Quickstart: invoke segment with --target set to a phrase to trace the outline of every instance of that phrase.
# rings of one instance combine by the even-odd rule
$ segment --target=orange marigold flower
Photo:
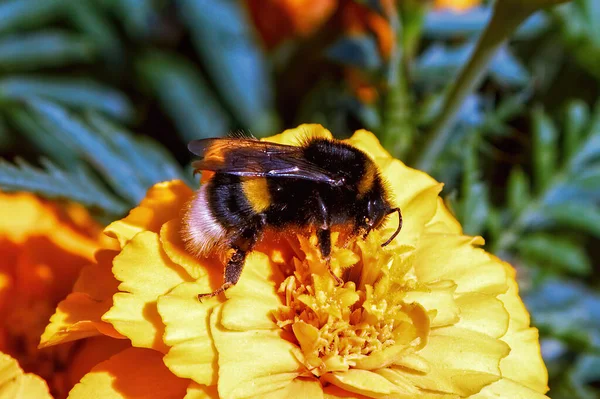
[[[70,358],[70,348],[64,347],[41,351],[37,349],[39,338],[58,302],[71,291],[74,282],[83,266],[92,262],[94,252],[99,248],[101,228],[81,206],[71,204],[59,205],[36,197],[29,193],[10,194],[0,193],[0,295],[0,352],[5,354],[0,361],[0,381],[5,381],[8,390],[37,379],[28,374],[23,375],[14,359],[28,372],[32,372],[46,379],[52,393],[64,397],[70,388],[66,382],[63,370]],[[11,378],[14,373],[19,382]]]
[[[132,343],[109,359],[98,363],[69,394],[71,398],[88,398],[101,393],[118,397],[145,394],[150,397],[225,398],[400,398],[543,399],[547,390],[547,373],[540,355],[537,329],[531,328],[528,314],[519,297],[513,267],[480,249],[482,238],[463,236],[460,226],[438,197],[442,185],[424,173],[409,168],[389,155],[370,132],[358,131],[347,142],[366,152],[376,162],[404,216],[404,227],[396,239],[384,249],[379,245],[396,227],[394,220],[380,232],[373,232],[366,238],[340,247],[334,234],[331,265],[346,283],[337,287],[319,255],[314,237],[289,233],[266,237],[249,256],[238,284],[221,295],[199,303],[196,295],[217,289],[223,280],[220,254],[198,260],[187,253],[180,236],[181,212],[193,191],[178,180],[157,184],[127,218],[112,223],[104,232],[119,241],[120,250],[99,256],[97,264],[84,271],[73,293],[60,304],[43,337],[42,346],[89,336],[127,338]],[[329,132],[319,125],[304,125],[265,140],[293,145],[308,134],[331,137]]]

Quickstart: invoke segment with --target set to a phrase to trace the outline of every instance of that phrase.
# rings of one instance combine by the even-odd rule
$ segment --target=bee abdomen
[[[209,201],[209,195],[208,191],[210,183],[201,186],[198,191],[188,205],[187,209],[183,218],[182,229],[182,237],[188,251],[195,256],[201,256],[205,255],[219,245],[223,245],[227,234],[226,230],[219,222],[213,213]]]

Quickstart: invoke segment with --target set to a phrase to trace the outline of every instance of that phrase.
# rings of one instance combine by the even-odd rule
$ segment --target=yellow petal
[[[219,278],[219,285],[222,279],[223,270],[223,266],[218,262],[213,259],[198,259],[188,253],[182,240],[181,235],[181,219],[173,219],[164,224],[160,230],[160,238],[163,250],[172,262],[182,267],[193,279],[198,279],[209,274],[215,274],[209,278]]]
[[[350,392],[360,394],[372,398],[380,398],[392,395],[401,399],[408,399],[408,397],[396,396],[401,394],[399,387],[382,376],[376,373],[365,370],[351,369],[344,372],[337,372],[324,374],[321,378],[322,381],[330,383]]]
[[[477,332],[452,326],[431,330],[428,344],[418,354],[428,360],[431,365],[450,369],[479,371],[496,375],[500,375],[499,363],[501,359],[507,356],[510,350],[506,343]]]
[[[6,354],[0,353],[0,399],[52,399],[46,382],[38,376],[33,374],[25,374],[15,359]]]
[[[424,234],[419,241],[414,260],[415,272],[419,281],[424,283],[442,280],[451,280],[457,284],[456,293],[478,292],[493,295],[504,293],[507,289],[507,274],[502,265],[482,249],[472,247],[473,238],[464,236],[456,236],[444,234]]]
[[[221,396],[232,399],[261,397],[261,395],[284,388],[291,383],[299,374],[303,368],[292,352],[296,346],[281,337],[281,330],[231,331],[226,329],[220,324],[222,307],[218,306],[211,315],[211,332],[218,352],[219,374],[218,388]]]
[[[121,248],[138,233],[146,230],[158,233],[162,225],[168,221],[179,216],[180,212],[184,205],[191,197],[193,193],[191,189],[185,185],[182,181],[175,180],[166,182],[159,183],[150,188],[147,194],[138,207],[132,209],[127,217],[112,223],[105,229],[105,234],[118,240]]]
[[[478,393],[467,398],[470,399],[497,399],[501,398],[512,399],[549,399],[547,396],[517,383],[507,378],[504,378],[485,387]]]
[[[213,288],[209,284],[207,280],[202,279],[197,282],[181,284],[171,291],[158,299],[158,311],[165,326],[164,343],[171,347],[164,358],[165,365],[176,375],[183,378],[190,378],[197,383],[207,385],[215,385],[217,381],[217,354],[209,328],[210,315],[212,308],[221,302],[219,296],[200,302],[196,296],[200,293],[210,292]]]
[[[408,291],[405,297],[405,302],[410,303],[416,302],[423,306],[427,311],[435,313],[431,321],[431,328],[446,326],[454,324],[460,320],[460,310],[454,298],[454,292],[456,288],[456,283],[446,280],[436,282],[424,285],[423,289]]]
[[[374,134],[363,129],[355,131],[353,135],[348,139],[344,141],[363,151],[373,158],[380,162],[384,159],[388,159],[392,157],[384,148]]]
[[[261,399],[319,399],[323,398],[323,389],[319,381],[315,379],[308,379],[296,378],[289,384],[283,388],[263,395],[261,395]]]
[[[424,192],[437,186],[438,188],[433,200],[435,204],[426,203],[428,207],[433,207],[428,218],[423,222],[426,223],[430,221],[434,214],[437,206],[437,194],[441,189],[441,184],[425,173],[408,167],[398,160],[393,161],[380,165],[380,169],[389,186],[395,204],[401,207],[403,212],[409,214],[405,208],[407,204],[419,195]]]
[[[501,361],[500,366],[504,377],[511,379],[538,392],[544,393],[548,391],[548,374],[541,355],[537,329],[529,327],[529,315],[524,305],[518,295],[518,288],[515,280],[511,277],[508,282],[509,288],[506,293],[498,297],[511,316],[507,333],[501,339],[512,347],[511,353]],[[510,273],[514,275],[511,267]]]
[[[329,385],[324,388],[324,399],[336,399],[340,398],[349,399],[368,399],[368,397],[360,394],[350,392],[339,387],[335,385]]]
[[[189,380],[179,378],[170,373],[162,361],[162,354],[152,350],[137,348],[128,348],[107,360],[97,365],[87,374],[81,380],[69,393],[68,399],[87,399],[91,398],[118,399],[141,398],[181,398],[185,395]]]
[[[398,238],[390,244],[391,248],[401,243],[411,243],[420,236],[424,229],[426,224],[430,221],[436,211],[438,195],[442,188],[441,184],[437,184],[423,190],[411,198],[409,202],[404,205],[400,204],[403,215],[403,226]],[[398,224],[387,223],[384,228],[382,235],[387,236],[391,234]]]
[[[320,124],[303,124],[298,127],[286,130],[280,134],[264,139],[266,141],[282,144],[298,146],[306,139],[314,137],[331,138],[333,137],[331,133]]]
[[[271,314],[283,305],[276,289],[276,281],[283,282],[283,277],[277,268],[272,265],[268,256],[259,252],[253,252],[247,258],[241,278],[237,285],[229,289],[226,293],[228,299],[223,306],[221,323],[226,329],[243,331],[248,330],[277,328]]]
[[[164,294],[183,282],[188,282],[193,280],[183,269],[169,260],[160,247],[160,241],[157,234],[149,231],[145,231],[138,234],[124,247],[122,251],[113,261],[113,272],[116,278],[122,282],[119,286],[120,292],[114,295],[112,308],[101,319],[110,323],[122,334],[130,339],[133,346],[151,348],[164,352],[168,351],[162,340],[164,325],[157,311],[156,302],[159,296]]]
[[[479,293],[468,293],[460,296],[455,300],[460,309],[460,320],[455,326],[468,329],[475,331],[480,332],[494,338],[500,338],[506,333],[509,323],[509,314],[505,309],[501,301],[493,296]]]
[[[430,233],[435,233],[433,232],[441,233],[458,234],[462,234],[462,227],[456,218],[451,212],[446,205],[440,196],[437,201],[438,205],[435,214],[429,222],[426,227],[426,231]]]
[[[188,387],[184,399],[220,399],[216,385],[208,386],[200,385],[192,381]]]

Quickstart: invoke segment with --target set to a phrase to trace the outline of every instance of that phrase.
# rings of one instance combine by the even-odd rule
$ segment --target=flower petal
[[[298,146],[305,140],[312,137],[333,138],[332,134],[320,124],[303,124],[298,127],[286,130],[280,134],[264,139],[266,141],[282,144]]]
[[[55,313],[51,316],[50,321],[41,337],[39,348],[43,348],[67,342],[103,334],[117,338],[125,338],[111,325],[101,320],[102,316],[110,307],[112,302],[98,302],[85,293],[76,292],[68,295],[66,299],[60,302]]]
[[[437,195],[441,190],[442,185],[425,173],[408,167],[398,160],[393,160],[379,166],[381,171],[389,186],[395,204],[401,207],[403,212],[408,214],[406,206],[418,196],[430,189],[438,187],[431,200],[436,204],[427,203],[427,207],[432,207],[428,218],[423,222],[428,223],[434,215],[437,205]]]
[[[494,296],[475,292],[462,295],[455,300],[460,309],[460,320],[455,326],[465,328],[482,333],[494,338],[500,338],[505,334],[508,328],[510,315],[505,309],[501,301]]]
[[[538,392],[544,393],[548,391],[548,374],[542,358],[539,343],[539,335],[537,329],[529,327],[529,315],[523,303],[519,297],[517,284],[514,279],[510,277],[508,291],[498,297],[511,315],[508,330],[501,339],[511,346],[511,352],[500,364],[503,376],[515,381]],[[509,268],[509,272],[514,275],[512,268],[505,264]]]
[[[68,381],[68,386],[72,387],[76,384],[96,365],[107,360],[114,355],[132,346],[128,340],[120,339],[115,339],[105,336],[99,336],[83,340],[80,347],[76,350],[74,355],[69,362],[67,377]]]
[[[198,259],[187,252],[181,237],[181,219],[177,218],[169,221],[162,226],[160,230],[160,240],[164,251],[172,262],[180,266],[194,279],[198,279],[209,274],[213,273],[210,278],[218,277],[219,286],[222,279],[222,274],[223,268],[222,264],[214,259]]]
[[[384,377],[371,371],[355,369],[351,369],[344,372],[336,372],[324,374],[320,380],[330,383],[350,392],[360,394],[372,398],[377,398],[384,397],[391,395],[400,399],[408,399],[412,396],[402,396],[399,387]]]
[[[188,282],[193,280],[182,268],[170,261],[161,249],[159,237],[155,232],[145,231],[136,235],[123,249],[113,262],[113,272],[116,278],[123,282],[118,286],[121,292],[114,294],[112,307],[101,319],[110,323],[122,334],[131,339],[133,346],[151,348],[167,353],[167,348],[162,340],[164,325],[157,310],[156,303],[159,296],[164,294],[183,282]]]
[[[200,385],[192,381],[188,387],[184,399],[220,399],[216,385],[210,386]]]
[[[239,331],[228,330],[221,325],[222,305],[215,308],[211,316],[211,330],[218,353],[219,373],[218,389],[221,396],[232,399],[259,397],[264,394],[284,388],[291,383],[304,368],[292,353],[295,346],[281,336],[281,331],[273,330]]]
[[[415,272],[419,281],[426,283],[442,280],[451,280],[457,284],[456,293],[478,292],[493,295],[504,293],[507,289],[507,275],[505,270],[498,262],[482,249],[472,247],[473,238],[464,236],[453,236],[435,233],[422,235],[415,253]]]
[[[165,325],[165,333],[163,339],[166,345],[171,347],[163,359],[166,366],[176,375],[183,378],[190,378],[197,383],[207,385],[215,385],[217,381],[217,353],[211,337],[209,322],[212,309],[221,302],[219,296],[200,302],[196,296],[200,293],[209,292],[213,289],[205,278],[195,282],[181,284],[171,291],[158,299],[158,311]]]
[[[110,250],[99,250],[96,255],[98,263],[86,266],[82,270],[73,288],[74,292],[68,295],[66,299],[60,302],[57,308],[41,338],[40,348],[102,334],[117,338],[125,338],[110,324],[101,320],[102,315],[112,307],[112,296],[117,290],[118,282],[114,277],[111,270],[113,260],[118,252]]]
[[[318,399],[323,398],[323,389],[319,381],[315,379],[310,379],[296,378],[289,384],[283,388],[263,395],[261,395],[261,399]]]
[[[221,323],[227,329],[240,331],[278,328],[271,314],[283,304],[276,290],[276,281],[283,282],[283,277],[277,268],[273,267],[268,256],[258,252],[253,252],[247,258],[241,278],[237,285],[229,289],[226,293],[228,300],[223,304]]]
[[[37,375],[24,373],[17,361],[8,355],[0,353],[0,399],[28,399],[32,398],[41,399],[52,399],[47,385],[45,381]]]
[[[162,362],[162,354],[156,351],[139,348],[129,348],[113,356],[109,359],[97,365],[87,374],[81,380],[69,393],[69,399],[108,398],[177,398],[185,395],[189,380],[178,378],[171,373]]]
[[[485,387],[478,393],[467,398],[470,399],[496,399],[500,398],[521,399],[549,399],[547,396],[517,383],[507,378],[504,378]]]
[[[438,205],[435,214],[426,226],[426,231],[430,233],[439,233],[462,234],[462,227],[456,218],[451,212],[444,202],[444,200],[439,196],[437,201]]]
[[[391,155],[385,149],[374,134],[363,129],[355,131],[353,135],[348,139],[343,141],[363,151],[373,158],[382,163],[384,159],[391,159]]]
[[[142,231],[148,230],[153,232],[158,233],[162,225],[168,221],[179,216],[180,212],[184,205],[191,197],[193,193],[191,189],[181,181],[176,180],[172,181],[159,183],[149,189],[147,194],[138,207],[132,209],[127,217],[112,223],[105,229],[105,234],[118,240],[121,248],[137,234]]]

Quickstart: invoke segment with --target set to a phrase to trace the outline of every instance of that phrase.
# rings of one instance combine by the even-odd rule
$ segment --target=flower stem
[[[430,131],[425,138],[421,151],[417,153],[414,164],[416,168],[426,171],[431,171],[435,162],[450,138],[451,127],[465,98],[473,91],[483,78],[488,65],[497,51],[505,42],[513,31],[526,19],[538,9],[550,3],[555,3],[559,1],[536,1],[496,0],[491,19],[483,33],[480,37],[473,54],[450,89],[445,99],[442,110]]]

